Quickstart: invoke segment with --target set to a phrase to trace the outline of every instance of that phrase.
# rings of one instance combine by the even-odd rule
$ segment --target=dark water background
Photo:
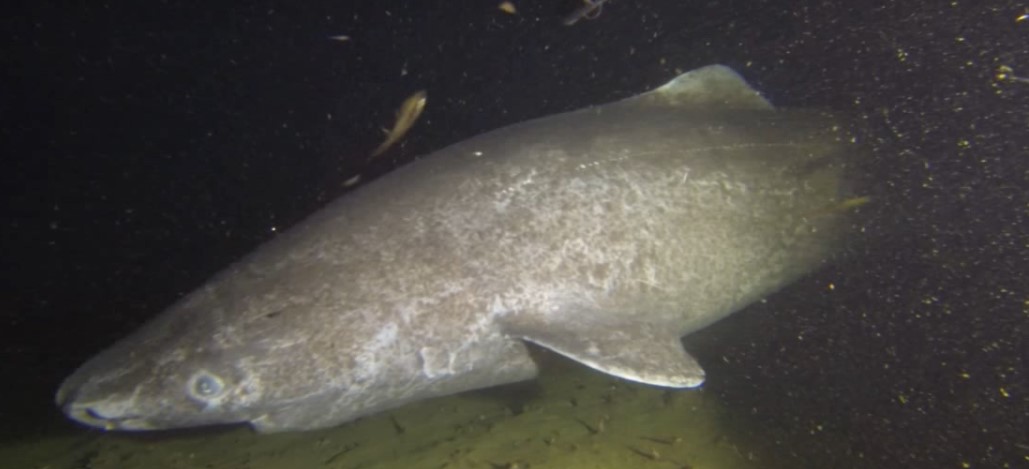
[[[863,234],[845,260],[733,318],[690,345],[709,372],[708,390],[772,428],[798,460],[849,467],[1019,467],[1029,455],[1029,377],[1029,290],[1029,77],[1029,55],[1029,9],[1017,2],[751,1],[612,0],[597,19],[566,28],[559,20],[576,2],[517,1],[518,16],[503,15],[494,1],[118,2],[18,2],[4,8],[0,49],[0,189],[3,199],[0,304],[0,438],[21,438],[41,432],[76,431],[51,405],[53,389],[76,365],[204,281],[206,277],[345,191],[340,183],[362,170],[368,178],[445,145],[509,123],[625,97],[661,84],[678,73],[710,63],[729,64],[778,106],[827,108],[853,113],[874,156],[865,164],[874,203],[862,212]],[[429,91],[428,109],[402,147],[368,168],[363,161],[401,100],[419,88]],[[849,435],[849,449],[820,444],[823,437]],[[349,34],[348,43],[326,39]]]

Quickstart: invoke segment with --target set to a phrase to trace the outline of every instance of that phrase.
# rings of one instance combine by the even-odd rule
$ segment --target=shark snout
[[[70,418],[85,425],[106,430],[142,430],[152,428],[149,424],[139,416],[125,412],[124,406],[116,402],[105,401],[81,402],[72,400],[61,406],[62,411]]]
[[[118,428],[117,424],[118,419],[105,416],[101,411],[97,410],[98,406],[90,405],[85,405],[74,402],[70,402],[62,407],[62,411],[70,418],[88,426],[110,430]]]
[[[110,396],[99,399],[91,399],[89,390],[90,386],[89,382],[81,383],[69,379],[62,384],[55,396],[56,403],[65,415],[78,422],[91,427],[109,430],[130,430],[151,428],[147,423],[132,411],[130,401],[126,399],[120,399],[116,396]]]

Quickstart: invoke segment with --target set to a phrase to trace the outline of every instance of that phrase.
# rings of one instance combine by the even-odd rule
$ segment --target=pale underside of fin
[[[585,321],[558,322],[537,320],[530,318],[509,317],[502,320],[506,334],[540,345],[600,371],[625,379],[652,385],[676,388],[690,388],[700,386],[704,380],[704,371],[692,356],[685,351],[678,336],[669,328],[653,324],[589,324]]]

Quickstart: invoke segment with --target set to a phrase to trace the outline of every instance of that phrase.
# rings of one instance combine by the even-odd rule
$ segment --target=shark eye
[[[204,400],[215,397],[222,393],[224,386],[223,381],[218,377],[205,371],[202,371],[194,375],[189,389],[192,395],[196,398]]]

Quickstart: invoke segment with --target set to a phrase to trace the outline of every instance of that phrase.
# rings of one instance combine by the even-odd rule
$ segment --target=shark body
[[[775,291],[826,263],[839,249],[847,230],[846,211],[825,210],[847,197],[845,161],[853,146],[833,116],[818,112],[776,110],[734,72],[723,66],[708,66],[682,75],[660,88],[622,101],[515,124],[447,147],[340,198],[223,271],[143,327],[84,364],[61,385],[56,401],[69,417],[90,426],[115,430],[144,430],[246,422],[262,433],[327,427],[419,399],[529,379],[538,373],[524,342],[536,343],[606,373],[659,387],[692,388],[704,382],[703,368],[682,347],[681,338]]]

